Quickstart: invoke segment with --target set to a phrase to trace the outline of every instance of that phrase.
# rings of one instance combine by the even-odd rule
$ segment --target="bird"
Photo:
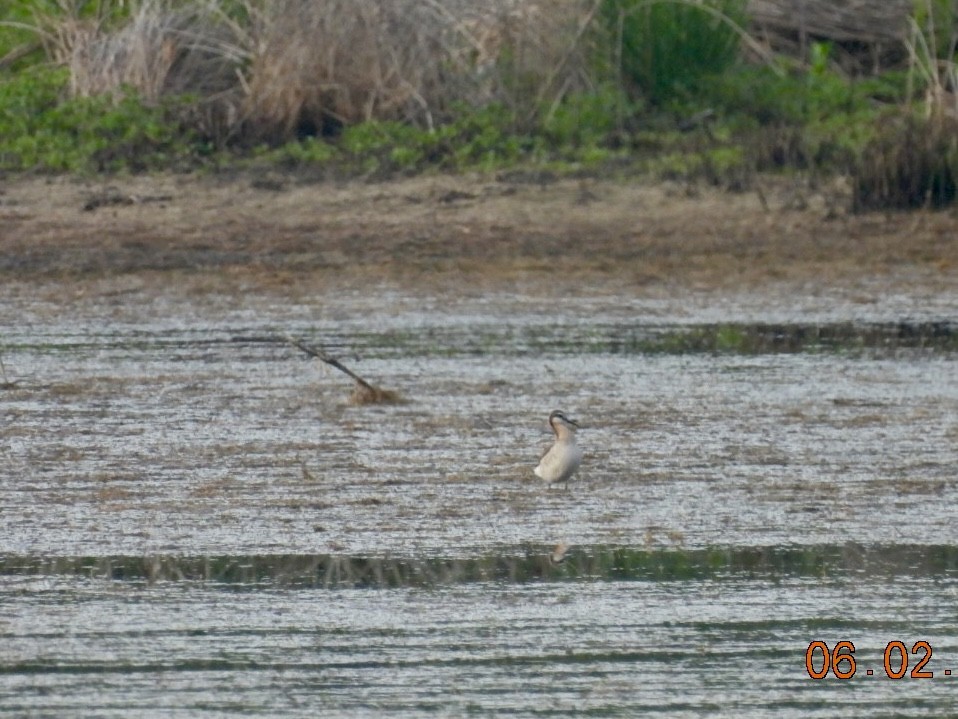
[[[554,410],[549,417],[549,423],[555,434],[555,440],[553,444],[542,456],[534,471],[537,476],[551,484],[557,482],[567,482],[580,466],[582,458],[582,453],[576,442],[575,433],[580,424],[569,418],[561,410]]]
[[[572,546],[565,542],[559,542],[555,547],[549,557],[550,564],[554,566],[563,563],[567,558],[567,553]]]

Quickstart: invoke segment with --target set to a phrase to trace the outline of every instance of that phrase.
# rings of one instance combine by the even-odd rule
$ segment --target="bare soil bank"
[[[141,272],[217,274],[267,280],[303,276],[355,280],[384,278],[418,284],[452,280],[484,284],[511,283],[520,278],[571,287],[599,283],[692,285],[717,291],[784,281],[826,286],[879,275],[892,286],[919,282],[925,290],[957,288],[958,218],[954,212],[849,214],[838,208],[839,186],[814,193],[781,179],[770,180],[762,192],[730,193],[711,188],[620,180],[543,178],[517,173],[500,176],[431,176],[377,183],[305,183],[286,175],[211,177],[165,175],[110,179],[12,177],[0,181],[0,273],[20,279],[100,277]]]

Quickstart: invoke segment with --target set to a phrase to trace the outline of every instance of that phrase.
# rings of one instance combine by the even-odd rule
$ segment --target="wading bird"
[[[568,418],[561,410],[554,410],[549,417],[549,423],[555,434],[555,440],[553,444],[543,455],[534,471],[536,475],[549,483],[562,482],[567,482],[580,466],[582,458],[582,453],[576,442],[575,432],[579,426],[577,422]]]

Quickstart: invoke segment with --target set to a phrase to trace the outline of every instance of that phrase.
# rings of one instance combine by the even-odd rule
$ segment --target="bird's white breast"
[[[568,480],[581,464],[582,454],[580,449],[574,441],[556,441],[546,454],[542,458],[534,471],[537,476],[551,483]]]

